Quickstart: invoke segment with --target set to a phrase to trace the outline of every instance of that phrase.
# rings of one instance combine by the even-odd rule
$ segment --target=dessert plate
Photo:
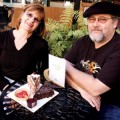
[[[48,98],[42,98],[44,99],[37,100],[37,105],[35,107],[31,108],[30,109],[27,105],[27,101],[25,100],[20,100],[16,98],[15,93],[15,92],[17,89],[15,90],[6,95],[17,102],[29,110],[34,113],[35,112],[44,105],[52,99],[59,94],[58,92],[54,90],[54,95]],[[18,88],[19,89],[26,89],[30,90],[28,86],[28,84],[26,84]]]

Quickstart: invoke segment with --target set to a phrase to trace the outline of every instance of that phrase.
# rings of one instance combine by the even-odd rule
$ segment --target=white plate
[[[16,101],[23,106],[29,110],[34,113],[35,112],[41,107],[48,102],[57,95],[60,94],[58,92],[54,90],[54,95],[52,95],[52,96],[48,98],[44,98],[39,100],[37,100],[37,105],[35,107],[31,108],[30,109],[27,105],[26,99],[25,101],[23,100],[18,100],[15,96],[14,94],[17,89],[15,90],[7,95],[7,96]],[[28,84],[26,84],[20,87],[21,88],[29,89]],[[18,89],[19,89],[19,88],[18,87]]]

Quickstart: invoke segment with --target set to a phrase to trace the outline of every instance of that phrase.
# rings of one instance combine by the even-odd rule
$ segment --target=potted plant
[[[75,11],[71,8],[67,8],[62,12],[64,13],[60,16],[60,20],[58,21],[52,19],[48,19],[48,21],[46,23],[46,33],[45,38],[48,42],[49,47],[50,51],[50,54],[60,57],[63,57],[64,55],[69,49],[73,44],[75,41],[77,39],[82,36],[87,34],[87,30],[86,26],[85,21],[82,16],[82,12],[78,11]],[[73,24],[73,17],[75,21],[76,19],[76,23],[74,24]]]

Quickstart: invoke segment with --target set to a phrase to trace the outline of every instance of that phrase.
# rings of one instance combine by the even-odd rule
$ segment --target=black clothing
[[[120,6],[112,3],[111,2],[107,2],[103,1],[104,2],[97,2],[91,6],[87,9],[86,10],[83,14],[83,18],[84,16],[86,18],[92,16],[90,15],[101,14],[110,14],[114,16],[118,16],[119,18],[120,14],[119,12],[120,10]]]
[[[93,74],[93,76],[97,78],[106,85],[110,87],[112,89],[102,95],[101,96],[103,101],[109,103],[120,104],[120,99],[119,95],[120,87],[120,35],[116,33],[115,34],[111,40],[108,43],[101,47],[97,49],[95,49],[94,42],[91,41],[88,35],[83,37],[77,41],[75,43],[71,49],[67,54],[65,57],[67,60],[76,65],[77,65],[77,68],[89,74]]]
[[[24,78],[29,74],[36,71],[36,65],[38,62],[42,63],[42,65],[40,69],[41,75],[43,71],[43,70],[47,68],[48,68],[48,45],[46,41],[39,36],[37,36],[34,34],[30,37],[28,39],[26,44],[19,50],[16,49],[14,41],[15,39],[13,35],[13,30],[8,31],[2,32],[0,34],[0,68],[3,73],[3,76],[7,76],[7,77],[12,79],[15,80],[19,80]]]

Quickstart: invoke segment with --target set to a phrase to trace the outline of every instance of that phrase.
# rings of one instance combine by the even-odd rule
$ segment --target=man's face
[[[104,42],[102,41],[107,40],[111,39],[114,33],[115,29],[117,26],[117,20],[114,19],[114,21],[111,15],[107,14],[97,14],[95,15],[91,15],[93,16],[88,17],[88,29],[89,35],[92,40],[92,41],[97,42]]]

